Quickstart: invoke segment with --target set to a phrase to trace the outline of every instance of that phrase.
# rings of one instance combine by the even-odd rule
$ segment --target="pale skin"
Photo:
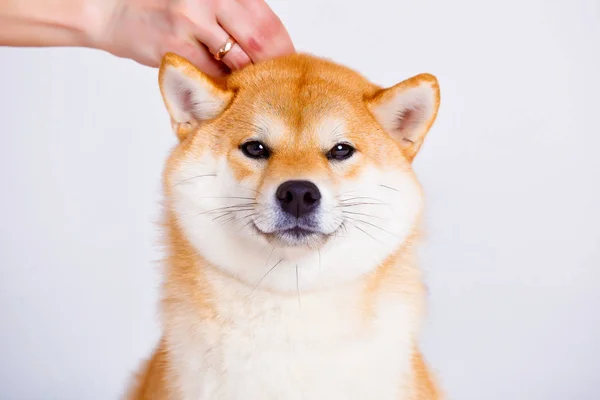
[[[186,58],[207,74],[217,77],[250,64],[293,53],[294,47],[287,31],[280,20],[263,0],[0,0],[0,46],[27,47],[84,47],[102,50],[119,57],[128,58],[147,66],[158,67],[163,55],[168,52],[174,52]],[[214,60],[214,56],[230,36],[236,43],[221,61]]]

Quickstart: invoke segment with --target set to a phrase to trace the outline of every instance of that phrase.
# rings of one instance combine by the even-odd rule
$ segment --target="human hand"
[[[188,59],[204,72],[214,76],[223,75],[229,69],[238,69],[250,63],[257,62],[295,52],[294,47],[287,31],[279,19],[263,0],[94,0],[102,3],[102,7],[107,7],[109,11],[104,19],[103,29],[96,29],[95,46],[118,56],[132,59],[142,64],[154,67],[159,65],[163,55],[167,52],[174,52]],[[236,43],[220,62],[213,57],[226,42],[230,36]]]

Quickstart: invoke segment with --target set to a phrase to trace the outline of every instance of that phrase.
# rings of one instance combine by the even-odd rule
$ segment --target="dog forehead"
[[[260,139],[266,140],[268,144],[280,146],[292,145],[305,147],[331,145],[335,144],[335,139],[343,139],[346,132],[361,130],[364,126],[370,122],[368,111],[361,97],[354,98],[340,92],[339,88],[331,89],[327,82],[319,82],[311,85],[303,84],[299,87],[294,87],[288,83],[269,87],[259,92],[254,92],[243,90],[239,93],[236,106],[232,108],[232,117],[234,121],[245,125],[245,136],[255,136]]]
[[[310,127],[314,128],[324,120],[334,117],[342,119],[349,116],[366,112],[364,99],[379,89],[357,72],[323,59],[298,54],[294,56],[276,59],[252,65],[236,72],[229,77],[226,86],[237,94],[235,102],[238,106],[238,113],[251,114],[255,118],[283,120],[286,126],[295,131],[300,132]]]

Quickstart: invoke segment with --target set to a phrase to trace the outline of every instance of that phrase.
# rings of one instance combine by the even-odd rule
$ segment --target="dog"
[[[159,87],[178,142],[167,160],[163,175],[165,259],[161,303],[162,336],[151,357],[142,365],[124,397],[129,400],[250,400],[259,399],[298,400],[442,400],[442,390],[419,348],[419,333],[425,307],[425,289],[416,261],[424,194],[411,165],[437,116],[440,100],[439,82],[431,74],[421,74],[386,88],[373,84],[354,70],[320,57],[298,53],[249,66],[218,81],[206,75],[181,56],[166,53],[159,71]]]

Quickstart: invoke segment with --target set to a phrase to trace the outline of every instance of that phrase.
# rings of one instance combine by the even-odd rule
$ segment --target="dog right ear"
[[[232,99],[233,94],[219,87],[212,78],[200,71],[191,63],[184,58],[173,53],[167,53],[163,58],[159,72],[159,85],[164,102],[170,115],[173,129],[179,140],[183,140],[201,124],[216,117],[222,113]]]

